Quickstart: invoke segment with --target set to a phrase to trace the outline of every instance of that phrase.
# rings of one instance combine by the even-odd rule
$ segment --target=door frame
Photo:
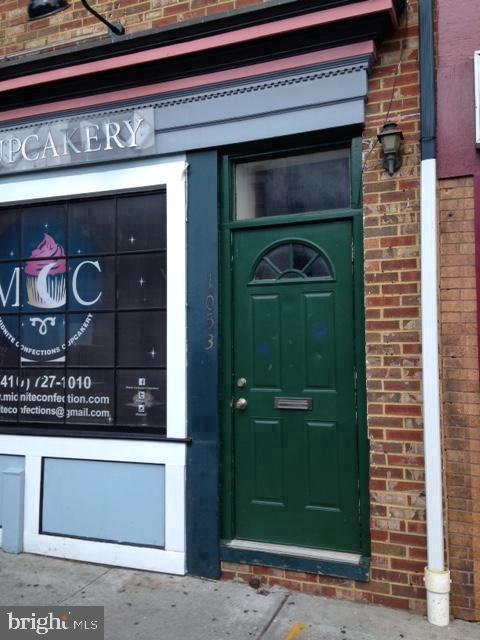
[[[356,380],[356,406],[358,438],[359,500],[360,533],[361,539],[359,553],[365,558],[370,557],[369,515],[369,446],[367,422],[366,400],[364,282],[362,187],[362,140],[357,131],[353,137],[338,136],[334,142],[321,142],[314,144],[302,144],[301,140],[264,144],[235,150],[220,157],[220,228],[219,233],[220,291],[220,357],[219,412],[221,423],[221,492],[221,542],[234,540],[234,527],[233,414],[230,405],[234,380],[233,371],[233,342],[232,313],[233,294],[231,261],[232,257],[232,231],[239,229],[252,229],[257,227],[280,226],[345,219],[350,219],[352,224],[353,277],[355,362]],[[251,161],[279,155],[289,155],[350,147],[351,159],[351,208],[317,213],[286,215],[279,218],[242,221],[233,221],[233,165],[239,161]]]

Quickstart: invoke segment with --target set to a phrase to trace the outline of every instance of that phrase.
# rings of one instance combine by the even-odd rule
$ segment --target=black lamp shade
[[[400,154],[400,150],[401,142],[404,138],[402,132],[394,122],[384,123],[382,131],[377,137],[383,149],[383,166],[390,176],[391,176],[402,167],[402,158]]]
[[[383,127],[382,132],[378,135],[378,139],[382,146],[384,153],[397,153],[400,148],[401,142],[403,139],[403,134],[402,132],[395,123],[386,123]]]
[[[67,0],[30,0],[28,11],[29,19],[32,20],[43,18],[64,10],[69,6]]]

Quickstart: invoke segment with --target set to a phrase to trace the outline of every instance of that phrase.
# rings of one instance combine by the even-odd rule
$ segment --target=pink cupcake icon
[[[38,246],[32,253],[25,267],[27,299],[29,305],[40,308],[49,309],[61,307],[66,303],[66,274],[67,270],[64,249],[49,235],[45,233],[43,239]]]

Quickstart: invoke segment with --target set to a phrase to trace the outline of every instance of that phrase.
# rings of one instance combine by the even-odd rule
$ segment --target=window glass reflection
[[[295,269],[302,271],[307,265],[317,254],[312,248],[307,246],[303,244],[293,244],[292,267]]]
[[[10,259],[19,257],[20,247],[20,238],[19,213],[17,209],[9,209],[5,210],[2,210],[0,216],[0,259]]]
[[[115,251],[115,215],[116,199],[91,200],[73,203],[69,207],[68,232],[68,253],[72,256],[77,256],[104,253],[110,253]]]
[[[349,148],[331,151],[262,160],[237,164],[235,168],[235,219],[240,220],[312,212],[334,209],[341,209],[350,207],[350,155]]]
[[[323,277],[331,275],[330,270],[325,260],[322,256],[318,256],[313,263],[312,262],[304,272],[307,277]]]
[[[117,365],[121,367],[140,367],[144,366],[155,367],[166,365],[166,313],[162,311],[126,312],[117,313],[118,351]]]
[[[115,317],[113,313],[83,313],[81,314],[69,314],[68,319],[68,366],[114,366],[115,332]]]
[[[166,249],[166,193],[160,193],[125,197],[118,200],[117,219],[117,250],[121,252],[161,249]]]
[[[119,308],[166,307],[166,253],[160,253],[156,254],[144,254],[121,256],[118,260],[118,285],[117,296]]]

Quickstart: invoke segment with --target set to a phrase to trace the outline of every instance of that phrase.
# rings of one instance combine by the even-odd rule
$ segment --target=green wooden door
[[[335,221],[233,231],[233,342],[234,386],[233,390],[234,442],[234,531],[237,539],[357,552],[360,546],[358,453],[355,401],[353,280],[352,275],[352,229],[350,221]]]

